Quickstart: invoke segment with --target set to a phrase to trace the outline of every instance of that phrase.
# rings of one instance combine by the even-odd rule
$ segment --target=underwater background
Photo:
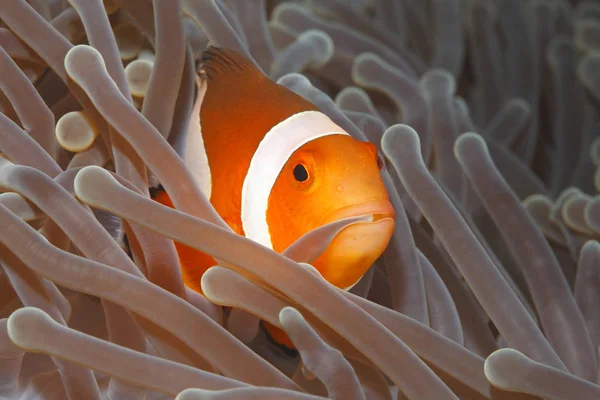
[[[600,2],[578,0],[5,0],[0,2],[0,399],[358,399],[600,399],[598,360],[600,323]],[[388,248],[350,293],[342,291],[325,282],[302,258],[316,248],[325,248],[335,233],[327,229],[299,244],[294,258],[283,257],[220,226],[195,177],[182,160],[187,136],[199,133],[193,122],[197,63],[209,43],[248,54],[269,77],[310,101],[354,137],[374,144],[385,161],[381,174],[396,212],[396,228]],[[183,286],[174,240],[203,251],[220,262],[202,277],[203,296]],[[260,319],[283,329],[299,351],[284,351],[265,336]],[[177,212],[151,201],[148,188],[161,183],[175,202]]]

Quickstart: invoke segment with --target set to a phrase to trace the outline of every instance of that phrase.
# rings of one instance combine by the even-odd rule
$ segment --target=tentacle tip
[[[277,83],[283,86],[286,86],[294,84],[309,85],[310,85],[310,81],[304,75],[297,73],[289,73],[277,79]]]
[[[503,348],[495,351],[486,358],[484,365],[484,373],[489,382],[494,386],[506,390],[512,390],[515,384],[505,371],[508,370],[514,370],[515,364],[520,365],[531,362],[531,360],[517,350],[510,348]]]
[[[390,158],[392,148],[397,147],[401,148],[408,147],[414,149],[419,149],[421,144],[420,139],[416,131],[410,126],[402,124],[396,124],[391,126],[385,131],[381,140],[381,146],[386,157]]]
[[[484,151],[487,155],[488,149],[487,144],[481,135],[477,133],[471,132],[465,132],[458,137],[455,142],[454,147],[454,152],[458,159],[462,153],[475,150],[476,149]]]
[[[377,66],[381,66],[385,65],[383,59],[376,54],[369,52],[364,52],[356,56],[352,64],[351,69],[351,76],[353,81],[360,85],[364,85],[367,81],[371,80],[364,74],[363,68],[368,68],[370,64],[376,64]]]
[[[205,398],[204,395],[206,395],[203,390],[199,389],[191,388],[189,388],[182,391],[176,396],[175,400],[192,400]]]
[[[106,69],[103,58],[99,51],[93,47],[85,44],[80,44],[72,47],[66,54],[64,61],[65,68],[69,76],[76,81],[78,81],[79,75],[78,71],[83,71],[89,68],[90,64],[99,64],[104,69]]]
[[[521,108],[525,113],[530,114],[532,109],[530,102],[520,97],[515,97],[508,101],[511,106]]]
[[[313,43],[315,49],[318,50],[318,56],[314,59],[313,63],[315,68],[321,67],[329,62],[334,54],[334,50],[335,46],[333,41],[331,37],[326,33],[320,30],[315,29],[311,29],[302,33],[300,37]]]
[[[278,318],[281,323],[284,327],[286,327],[292,319],[297,319],[302,317],[301,313],[299,311],[292,307],[287,306],[287,307],[282,308],[279,313]]]
[[[74,190],[77,197],[86,203],[93,204],[94,200],[93,194],[106,188],[102,189],[99,188],[100,182],[104,182],[114,179],[106,170],[98,166],[86,166],[77,173],[74,180]]]
[[[589,252],[593,252],[599,255],[600,255],[600,244],[597,240],[591,239],[585,242],[581,248],[580,252],[582,257]]]
[[[421,84],[426,91],[434,93],[438,95],[452,96],[456,90],[456,79],[449,71],[438,68],[437,69],[433,69],[426,72],[421,79]]]
[[[9,317],[7,323],[7,332],[10,339],[16,346],[24,350],[31,351],[36,351],[36,345],[31,339],[32,333],[34,334],[40,330],[38,325],[49,325],[55,323],[46,312],[34,307],[24,307],[13,312]]]

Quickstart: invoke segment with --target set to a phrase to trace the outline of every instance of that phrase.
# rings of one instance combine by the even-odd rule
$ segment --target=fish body
[[[357,223],[342,230],[323,254],[312,263],[326,280],[344,290],[353,286],[385,249],[394,230],[394,212],[379,173],[380,166],[375,146],[354,139],[308,101],[269,79],[246,57],[234,51],[211,47],[204,52],[200,67],[200,87],[191,123],[199,124],[200,134],[188,136],[184,161],[197,178],[202,190],[218,213],[233,231],[280,253],[306,233],[320,226],[344,218],[362,215],[373,215],[372,222]],[[200,279],[203,273],[216,263],[212,257],[176,242],[185,285],[201,293]],[[155,200],[173,208],[167,193],[160,191],[153,196]],[[269,330],[278,342],[290,345],[282,333]]]

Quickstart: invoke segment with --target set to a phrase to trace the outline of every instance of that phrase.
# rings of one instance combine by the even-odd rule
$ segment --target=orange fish
[[[200,67],[199,110],[200,134],[188,137],[184,158],[187,165],[198,178],[202,190],[218,213],[235,232],[280,253],[306,233],[316,228],[339,219],[361,215],[373,215],[373,221],[354,224],[342,230],[313,265],[327,281],[340,288],[349,289],[359,280],[386,248],[394,229],[394,212],[379,173],[381,166],[374,144],[357,141],[308,101],[269,79],[246,57],[234,51],[211,47],[203,53]],[[200,279],[205,271],[216,264],[214,258],[176,242],[185,285],[201,293]],[[282,331],[267,324],[267,331],[278,343],[294,348]],[[160,203],[173,207],[168,195],[160,190],[153,198]]]

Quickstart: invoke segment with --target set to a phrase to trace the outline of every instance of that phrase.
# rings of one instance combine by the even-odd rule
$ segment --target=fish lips
[[[395,212],[390,202],[386,200],[379,200],[377,201],[370,201],[344,207],[328,215],[325,223],[329,223],[347,218],[370,215],[374,217],[372,222],[376,222],[379,220],[387,218],[394,218]]]
[[[395,214],[392,205],[387,201],[371,201],[343,208],[328,216],[326,223],[346,218],[361,216],[372,216],[372,221],[360,222],[350,225],[339,232],[322,255],[315,260],[313,264],[325,279],[337,287],[348,290],[357,283],[386,248],[394,231],[395,225],[394,218]]]

